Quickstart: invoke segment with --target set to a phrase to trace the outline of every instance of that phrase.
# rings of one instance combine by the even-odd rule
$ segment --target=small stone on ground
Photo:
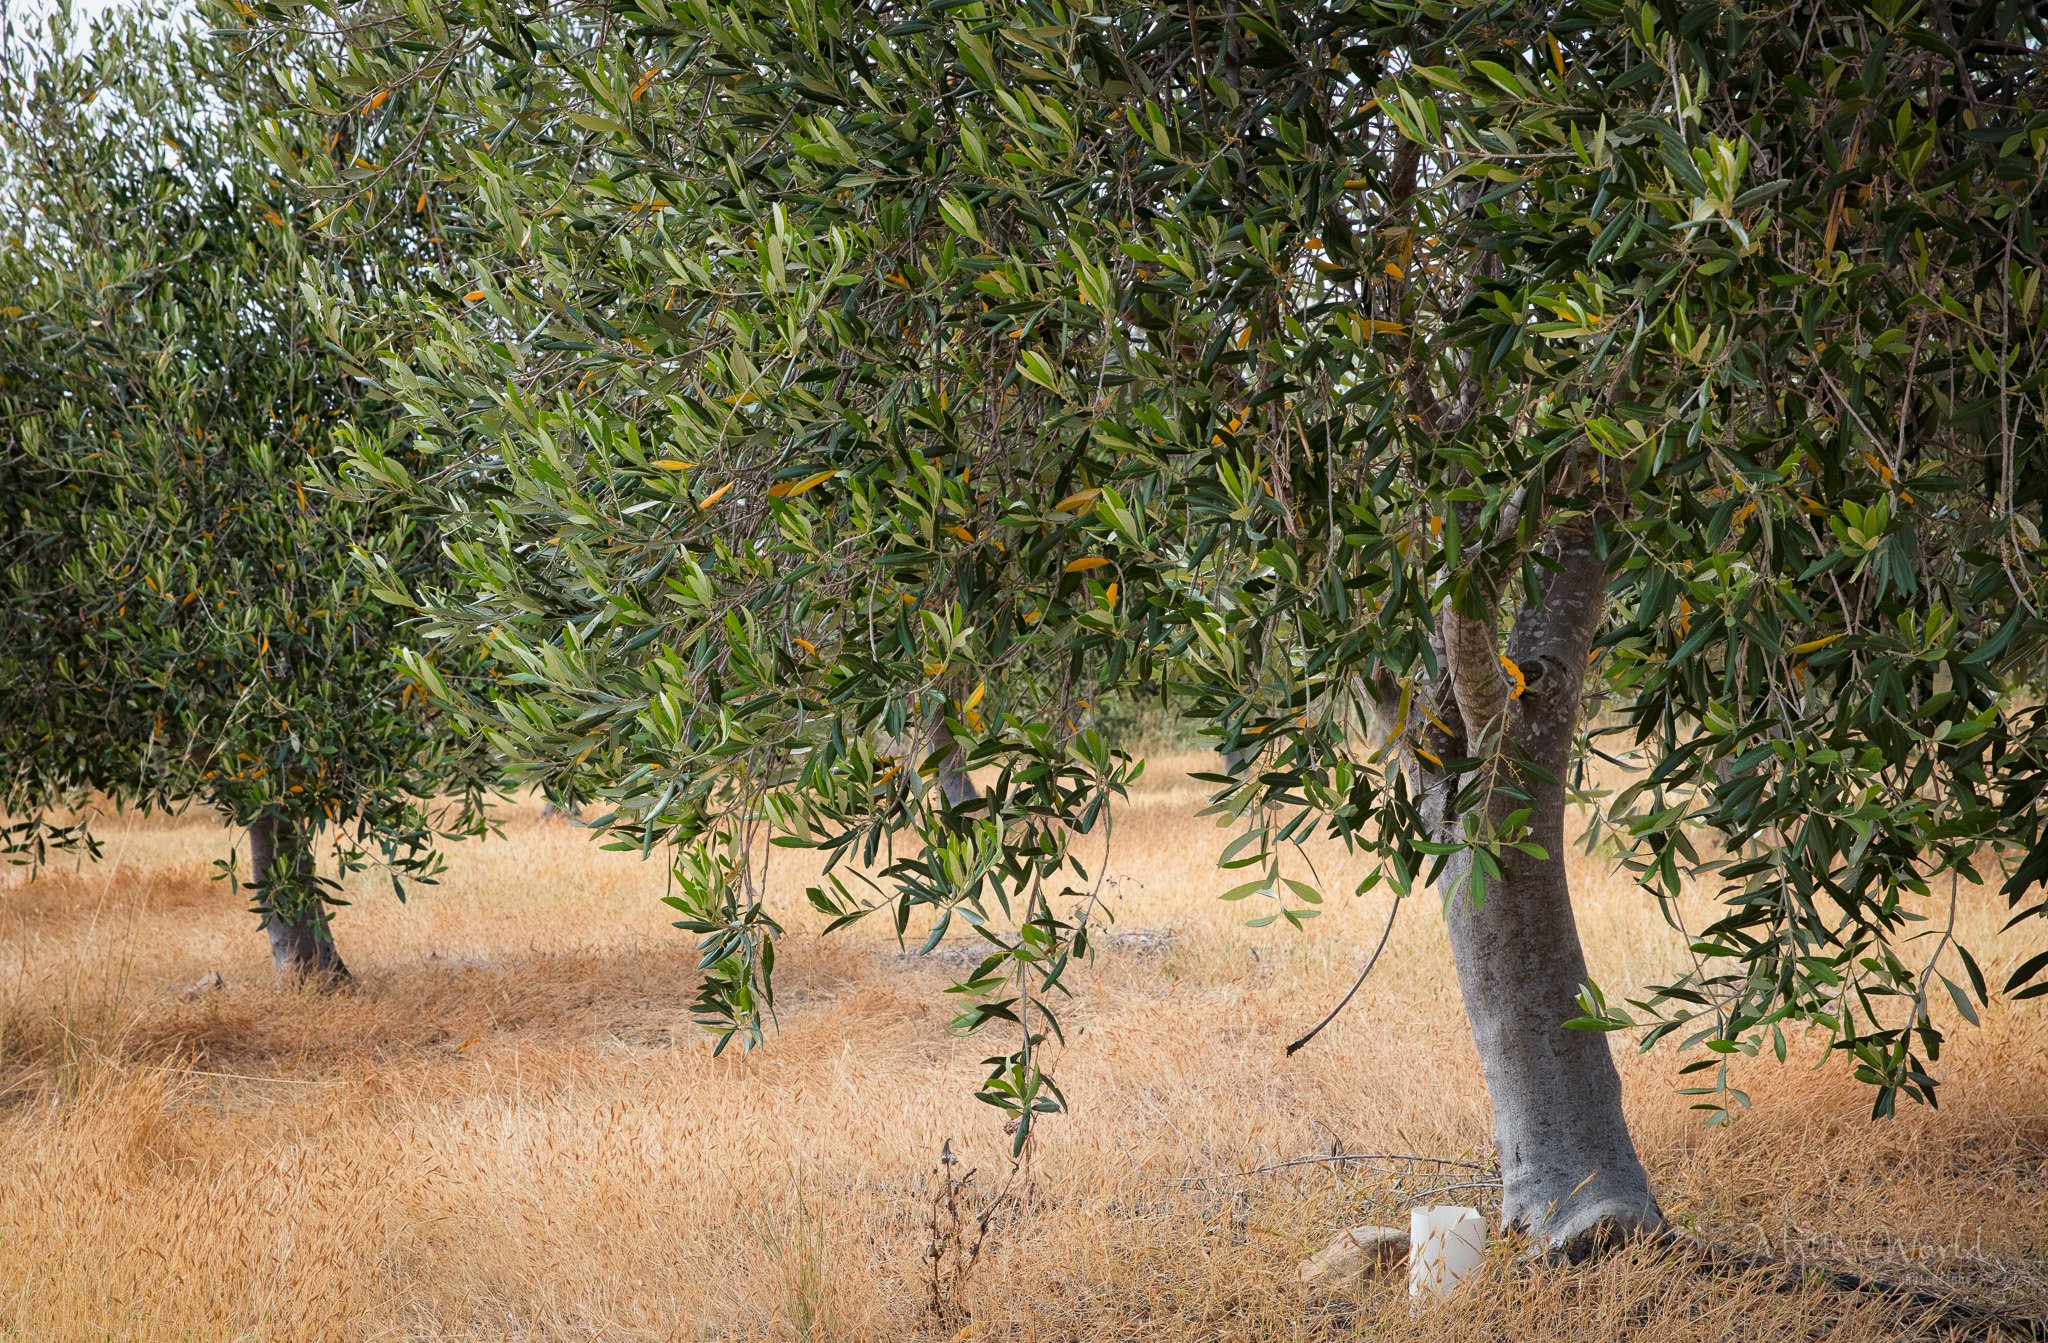
[[[1383,1226],[1363,1225],[1340,1232],[1321,1251],[1300,1263],[1296,1274],[1302,1283],[1324,1289],[1341,1290],[1352,1286],[1366,1276],[1380,1274],[1404,1265],[1408,1257],[1410,1236],[1407,1231]]]

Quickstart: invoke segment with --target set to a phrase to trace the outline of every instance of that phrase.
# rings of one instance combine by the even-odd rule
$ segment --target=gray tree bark
[[[1505,877],[1486,883],[1483,903],[1475,908],[1465,886],[1470,860],[1452,859],[1439,880],[1461,993],[1487,1083],[1504,1186],[1503,1223],[1530,1235],[1550,1255],[1575,1259],[1660,1227],[1663,1219],[1626,1125],[1619,1078],[1605,1033],[1565,1030],[1562,1023],[1578,1014],[1576,995],[1588,976],[1566,878],[1563,787],[1522,776],[1515,784],[1532,803],[1497,798],[1487,806],[1496,820],[1522,805],[1531,806],[1529,839],[1546,851],[1543,860],[1504,850]],[[1490,756],[1494,768],[1511,771],[1518,751],[1561,780],[1567,771],[1607,577],[1583,533],[1560,536],[1551,553],[1564,567],[1550,576],[1540,602],[1518,613],[1507,654],[1523,671],[1527,689],[1513,699],[1492,628],[1447,615],[1444,645],[1460,727],[1468,754]],[[1446,814],[1450,800],[1471,776],[1431,780],[1433,807],[1445,839],[1456,839],[1462,818]]]
[[[327,917],[313,881],[314,867],[310,844],[295,828],[280,819],[266,816],[248,825],[252,876],[249,888],[257,893],[263,923],[279,978],[287,983],[310,984],[327,990],[347,983],[351,976],[334,945]]]
[[[936,779],[948,806],[958,807],[981,797],[980,791],[962,765],[962,755],[948,727],[941,721],[934,732],[934,753],[942,753],[942,762],[936,772]]]

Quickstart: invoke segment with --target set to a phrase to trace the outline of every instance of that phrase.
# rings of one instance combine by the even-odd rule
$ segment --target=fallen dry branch
[[[1329,1153],[1305,1155],[1246,1170],[1182,1177],[1183,1185],[1201,1185],[1230,1179],[1258,1177],[1293,1168],[1312,1165],[1365,1165],[1378,1162],[1402,1162],[1454,1167],[1480,1172],[1488,1172],[1494,1169],[1490,1164],[1408,1153]],[[1412,1172],[1374,1167],[1373,1174],[1402,1175]]]

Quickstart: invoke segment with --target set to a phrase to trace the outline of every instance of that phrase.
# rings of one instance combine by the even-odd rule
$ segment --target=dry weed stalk
[[[925,1222],[927,1241],[923,1254],[927,1294],[923,1318],[942,1332],[961,1328],[972,1316],[967,1301],[967,1286],[999,1215],[1021,1202],[1016,1195],[1024,1167],[1023,1160],[1013,1160],[1000,1188],[977,1208],[970,1188],[977,1171],[960,1169],[961,1161],[948,1138],[943,1144],[939,1164],[927,1180],[928,1200]]]

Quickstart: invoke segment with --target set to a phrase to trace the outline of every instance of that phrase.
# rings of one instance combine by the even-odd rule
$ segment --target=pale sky
[[[56,8],[55,0],[0,0],[0,18],[13,28],[16,40],[43,41],[47,30],[46,19]],[[73,13],[82,26],[92,18],[112,7],[121,0],[72,0]],[[171,8],[183,8],[176,0],[151,0],[155,5]]]

